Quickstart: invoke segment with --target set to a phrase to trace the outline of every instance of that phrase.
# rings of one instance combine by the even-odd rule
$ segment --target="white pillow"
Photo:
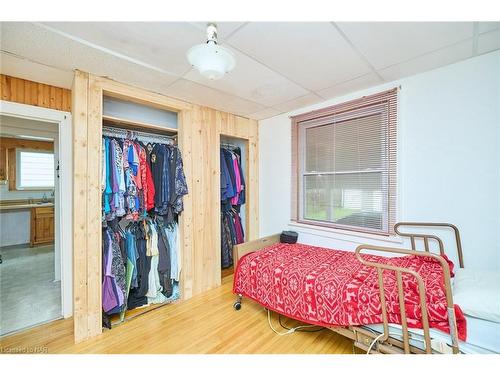
[[[466,268],[462,269],[456,269],[453,284],[453,300],[455,304],[459,305],[463,312],[467,315],[482,319],[500,323],[500,273],[496,272],[481,270],[472,270]]]

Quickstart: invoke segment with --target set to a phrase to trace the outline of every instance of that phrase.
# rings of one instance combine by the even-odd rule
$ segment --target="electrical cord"
[[[299,326],[292,328],[291,328],[284,332],[278,332],[273,326],[271,322],[270,311],[271,310],[267,309],[268,315],[268,323],[273,332],[280,336],[284,336],[290,334],[291,334],[304,328],[315,327],[314,325]]]
[[[375,344],[378,340],[384,336],[384,333],[382,333],[374,339],[370,345],[368,349],[366,354],[368,355]]]
[[[325,327],[319,327],[318,329],[312,330],[296,329],[296,331],[307,332],[318,332],[325,329]],[[278,320],[281,327],[288,330],[294,329],[288,327],[283,324],[282,323],[282,316],[278,314]],[[312,327],[317,327],[315,326],[309,326]]]

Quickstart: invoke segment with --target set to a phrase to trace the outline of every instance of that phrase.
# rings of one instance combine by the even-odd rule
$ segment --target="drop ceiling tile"
[[[274,70],[304,87],[311,90],[318,90],[369,72],[369,68],[345,40],[331,23],[321,22],[259,22],[257,23],[250,23],[239,30],[227,40],[229,44]]]
[[[273,108],[267,108],[258,112],[250,114],[248,117],[257,120],[262,120],[268,118],[273,117],[283,112],[284,111],[280,111]]]
[[[163,89],[161,93],[168,95],[194,103],[206,106],[236,114],[246,116],[251,113],[255,113],[266,108],[266,107],[257,103],[245,100],[214,89],[209,87],[204,86],[189,80],[184,79],[180,79],[171,85]]]
[[[376,69],[380,69],[415,58],[419,56],[456,43],[473,36],[473,22],[339,22],[337,24],[349,39]]]
[[[370,87],[375,86],[382,83],[382,81],[376,74],[372,73],[368,73],[368,74],[358,77],[352,80],[347,81],[326,89],[317,92],[321,97],[325,99],[329,99],[347,94],[356,91],[364,89]]]
[[[307,94],[303,96],[275,105],[272,107],[282,112],[286,112],[304,107],[313,104],[317,103],[323,100],[323,98],[313,93]]]
[[[481,54],[499,49],[500,49],[500,29],[496,29],[496,30],[486,33],[478,35],[478,45],[477,50],[478,54]]]
[[[3,50],[24,57],[42,64],[68,71],[76,69],[90,72],[96,75],[108,77],[119,81],[153,91],[157,91],[167,84],[174,82],[178,77],[147,68],[108,54],[102,51],[89,47],[38,25],[20,22],[12,23],[3,22],[1,26],[2,30],[1,41]]]
[[[207,86],[224,91],[242,98],[256,102],[266,106],[270,106],[307,94],[308,91],[240,52],[227,46],[234,54],[236,61],[235,69],[219,80],[210,80],[202,76],[195,68],[182,78],[188,79]]]
[[[71,88],[74,74],[69,70],[62,70],[58,69],[14,56],[4,53],[0,53],[0,73],[33,81],[55,86],[69,89]]]
[[[191,24],[184,22],[46,22],[45,25],[109,50],[155,66],[175,75],[183,75],[190,67],[186,55],[187,50],[194,45],[202,43],[206,41],[205,33]]]
[[[485,33],[496,29],[500,29],[500,22],[478,22],[479,28],[479,33]]]
[[[439,50],[411,60],[407,62],[395,65],[378,71],[385,81],[389,81],[431,70],[445,65],[454,63],[472,56],[473,41],[470,39],[468,40]]]

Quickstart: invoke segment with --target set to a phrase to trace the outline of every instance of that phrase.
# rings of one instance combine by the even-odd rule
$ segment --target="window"
[[[17,189],[41,190],[42,189],[53,189],[54,187],[55,170],[54,165],[54,154],[49,152],[31,151],[17,150]]]
[[[309,224],[382,234],[391,234],[395,223],[396,167],[396,129],[397,89],[389,91],[298,116],[292,118],[292,220]]]

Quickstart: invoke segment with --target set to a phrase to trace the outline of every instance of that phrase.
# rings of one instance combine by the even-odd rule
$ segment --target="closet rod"
[[[227,147],[238,148],[239,146],[229,143],[222,143],[221,141],[220,146],[224,148],[226,147],[227,149]]]
[[[103,126],[102,133],[104,136],[108,136],[122,138],[139,139],[144,141],[148,141],[154,143],[160,143],[175,144],[177,136],[170,136],[147,132],[139,131],[135,131],[119,128],[107,126]]]

